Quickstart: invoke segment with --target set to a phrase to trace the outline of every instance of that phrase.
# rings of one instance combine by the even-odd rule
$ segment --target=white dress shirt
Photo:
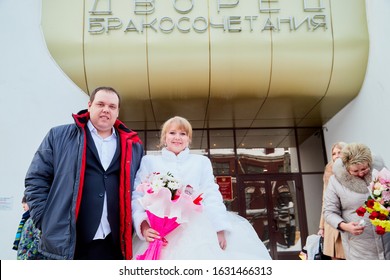
[[[112,134],[108,137],[104,139],[100,136],[90,120],[86,123],[90,131],[96,147],[98,152],[99,158],[104,169],[107,170],[114,156],[116,150],[117,144],[117,136],[114,128],[112,128]],[[94,239],[104,239],[111,231],[111,229],[108,221],[107,208],[107,197],[105,192],[103,210],[100,224],[95,235]]]

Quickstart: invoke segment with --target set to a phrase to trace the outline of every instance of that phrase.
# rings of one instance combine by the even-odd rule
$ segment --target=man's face
[[[119,114],[119,99],[117,95],[113,92],[102,90],[97,92],[93,101],[88,103],[88,110],[90,114],[90,119],[92,123],[102,137],[106,137],[112,134],[112,128]]]

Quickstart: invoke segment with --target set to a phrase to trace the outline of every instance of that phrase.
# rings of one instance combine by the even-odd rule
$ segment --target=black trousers
[[[118,245],[115,245],[114,240],[113,242],[112,234],[108,234],[105,239],[99,239],[90,241],[92,242],[86,243],[76,242],[76,249],[74,259],[77,260],[123,260],[123,255],[122,257],[121,251]]]

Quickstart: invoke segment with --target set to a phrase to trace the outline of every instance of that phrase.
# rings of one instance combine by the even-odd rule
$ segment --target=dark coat
[[[52,259],[73,259],[76,245],[76,224],[81,202],[85,171],[86,153],[86,126],[89,119],[89,113],[85,110],[73,115],[75,123],[52,128],[43,140],[33,158],[25,179],[25,193],[30,209],[31,216],[36,226],[42,231],[42,235],[39,249],[46,256]],[[120,239],[122,253],[125,259],[132,259],[132,245],[131,191],[134,183],[135,175],[139,167],[144,150],[141,142],[136,132],[130,130],[118,119],[114,125],[119,138],[121,151],[120,164],[119,208],[120,218]]]

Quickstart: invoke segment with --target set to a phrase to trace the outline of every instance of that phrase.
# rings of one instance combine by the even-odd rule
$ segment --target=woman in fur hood
[[[340,158],[336,160],[333,166],[333,175],[330,177],[328,186],[325,193],[323,214],[326,222],[341,232],[342,242],[346,259],[349,260],[368,260],[385,259],[385,253],[383,240],[383,236],[376,234],[367,214],[363,219],[356,214],[356,209],[363,205],[369,194],[367,187],[372,180],[372,167],[373,161],[371,151],[366,145],[357,143],[350,143],[343,148]],[[384,166],[378,167],[374,166],[380,170]]]

